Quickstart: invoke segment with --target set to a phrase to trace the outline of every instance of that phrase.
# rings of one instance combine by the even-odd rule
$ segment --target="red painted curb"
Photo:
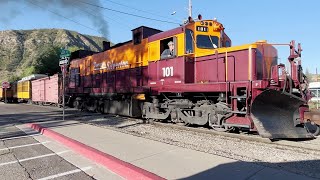
[[[91,147],[80,142],[65,136],[47,128],[42,127],[40,124],[26,124],[28,126],[44,135],[54,139],[69,147],[75,151],[96,162],[104,166],[108,169],[112,171],[122,177],[126,179],[139,179],[139,180],[143,179],[147,180],[148,179],[164,179],[164,178],[138,167],[105,153]]]

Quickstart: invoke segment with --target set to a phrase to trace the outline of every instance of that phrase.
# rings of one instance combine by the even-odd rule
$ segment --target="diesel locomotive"
[[[189,18],[188,22],[174,29],[164,31],[144,26],[139,27],[132,30],[132,40],[111,46],[109,42],[104,42],[104,51],[84,56],[79,56],[72,59],[68,68],[68,77],[66,89],[70,102],[75,108],[134,117],[141,117],[147,120],[158,121],[168,121],[190,125],[206,126],[218,131],[230,131],[237,130],[258,132],[260,136],[267,138],[313,138],[315,134],[310,129],[304,116],[308,109],[307,101],[311,98],[306,77],[303,73],[301,63],[301,47],[299,43],[296,47],[295,41],[285,44],[271,44],[264,40],[237,46],[233,45],[222,24],[216,20],[206,20]],[[289,50],[288,60],[291,67],[286,68],[284,64],[278,64],[278,56],[276,45],[287,45]],[[172,50],[170,55],[163,56],[163,51]],[[319,129],[318,125],[314,124],[312,128]]]

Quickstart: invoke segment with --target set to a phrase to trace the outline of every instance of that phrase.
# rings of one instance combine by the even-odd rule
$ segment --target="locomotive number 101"
[[[163,77],[168,77],[173,76],[173,67],[163,67],[162,69],[163,73]]]

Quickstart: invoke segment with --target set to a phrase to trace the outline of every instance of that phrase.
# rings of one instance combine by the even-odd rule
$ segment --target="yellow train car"
[[[29,100],[31,97],[31,81],[19,81],[17,87],[17,95],[18,99],[23,101],[25,100]]]

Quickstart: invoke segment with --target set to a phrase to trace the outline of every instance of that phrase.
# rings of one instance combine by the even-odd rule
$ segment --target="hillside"
[[[73,31],[69,31],[64,29],[38,29],[36,30],[14,30],[0,31],[0,82],[11,79],[14,77],[20,77],[28,74],[27,70],[34,65],[37,64],[37,58],[39,54],[44,48],[53,47],[64,47],[66,46],[71,47],[74,49],[82,49],[96,51],[102,51],[102,42],[107,40],[104,38],[86,35],[81,34]]]

